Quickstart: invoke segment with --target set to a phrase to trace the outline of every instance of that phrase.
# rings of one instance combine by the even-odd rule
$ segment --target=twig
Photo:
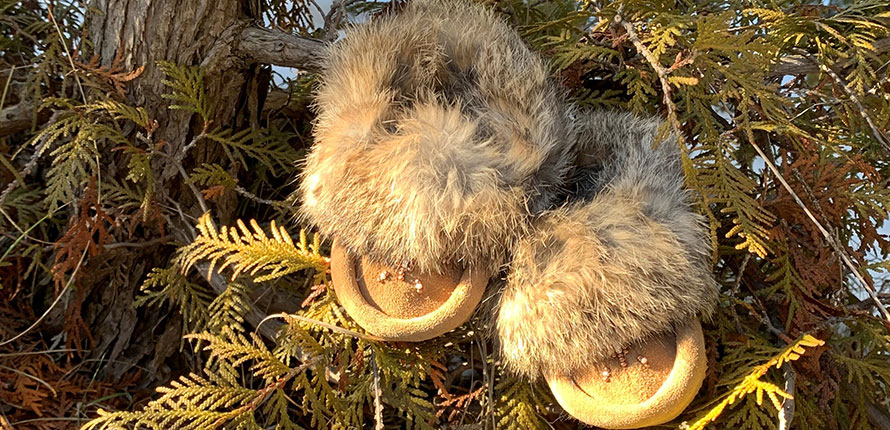
[[[803,55],[785,56],[770,68],[769,76],[776,78],[786,76],[795,76],[818,72],[819,66],[810,61]],[[876,40],[872,45],[876,54],[882,54],[890,50],[890,37]],[[852,64],[854,60],[851,59],[841,64],[841,68],[845,68]]]
[[[746,134],[750,143],[779,181],[805,213],[809,219],[813,222],[822,234],[852,273],[857,280],[867,292],[877,306],[879,311],[886,320],[890,323],[890,315],[884,305],[879,299],[876,292],[871,285],[866,282],[851,259],[843,249],[839,240],[826,230],[791,187],[779,171],[773,162],[766,155],[756,142],[750,129],[746,129]]]
[[[324,39],[328,42],[332,42],[336,40],[338,36],[338,31],[346,14],[345,8],[350,4],[355,2],[355,0],[334,0],[329,11],[324,17]]]
[[[866,396],[864,398],[866,406],[866,413],[870,422],[878,429],[883,430],[890,430],[890,416],[888,416],[884,409],[877,406]],[[862,395],[857,385],[852,383],[844,384],[846,388],[850,389],[853,395],[860,398]]]
[[[83,102],[86,103],[87,101],[83,87],[78,74],[78,70],[74,62],[64,37],[52,11],[52,4],[47,4],[47,10],[49,17],[53,24],[62,43],[61,43],[71,67],[75,81],[79,89]]]
[[[0,358],[8,357],[12,357],[32,355],[39,355],[55,353],[72,352],[78,351],[75,349],[62,348],[64,349],[43,350],[37,351],[30,351],[10,353],[6,353],[0,354]]]
[[[494,411],[494,382],[495,376],[493,370],[488,367],[487,358],[487,344],[480,334],[480,330],[473,323],[473,334],[480,352],[482,363],[484,384],[487,386],[488,402],[488,408],[493,412],[488,415],[491,417],[492,430],[497,430],[497,420]]]
[[[203,213],[209,212],[209,210],[205,200],[200,192],[190,179],[183,166],[182,162],[190,149],[196,146],[196,144],[207,136],[207,130],[210,123],[205,121],[202,132],[196,136],[188,143],[173,154],[169,155],[159,152],[160,155],[164,156],[169,160],[171,165],[177,169],[183,180],[193,193]]]
[[[257,330],[265,321],[277,318],[289,319],[288,318],[326,328],[337,333],[351,336],[369,341],[382,341],[386,340],[380,337],[361,333],[317,320],[293,314],[277,313],[264,317],[257,326]]]
[[[190,189],[195,196],[200,207],[203,213],[207,213],[209,210],[207,205],[202,195],[195,185],[193,184],[181,163],[175,160],[171,160],[172,164],[176,167],[184,181]]]
[[[88,248],[84,248],[84,250],[77,265],[68,280],[65,286],[54,301],[38,319],[26,329],[10,339],[0,342],[0,346],[3,346],[13,342],[22,337],[38,326],[49,314],[55,307],[66,293],[72,284],[79,270],[82,266],[84,260],[87,254]]]
[[[281,208],[285,208],[289,207],[286,203],[282,201],[270,200],[261,198],[240,186],[237,186],[233,189],[238,193],[250,199],[259,203]]]
[[[207,135],[203,132],[193,138],[192,140],[173,155],[167,155],[161,152],[159,154],[166,157],[170,162],[171,165],[176,168],[183,180],[193,193],[203,213],[209,212],[209,210],[205,200],[200,192],[190,179],[183,166],[182,161],[185,157],[188,151],[192,148],[202,139]]]
[[[221,416],[210,428],[218,428],[227,421],[238,416],[255,410],[266,401],[271,394],[275,391],[283,388],[293,377],[318,361],[318,358],[308,361],[297,367],[290,369],[288,372],[273,383],[257,391],[257,395],[248,403]]]
[[[203,131],[192,139],[189,143],[182,147],[172,158],[176,162],[181,163],[187,154],[189,150],[196,146],[198,142],[202,140],[208,136],[206,131],[209,127],[210,123],[205,121]]]
[[[376,359],[372,354],[371,363],[371,369],[373,381],[373,388],[372,392],[374,399],[374,408],[375,430],[383,430],[384,428],[382,413],[383,415],[383,406],[381,400],[382,394],[380,385],[380,381],[377,363],[376,364]]]
[[[269,340],[275,340],[278,329],[281,325],[274,325],[272,324],[263,326],[264,322],[271,318],[261,311],[252,303],[245,317],[245,321],[254,326],[259,334]],[[214,269],[210,277],[207,281],[217,294],[221,294],[227,290],[228,284],[225,278],[218,271]],[[196,263],[194,267],[199,273],[206,274],[211,266],[209,262]],[[185,238],[181,241],[188,243],[192,242],[194,238]],[[300,359],[306,359],[302,355]]]
[[[663,96],[663,102],[666,106],[668,119],[674,129],[681,144],[681,148],[686,148],[683,144],[684,138],[681,125],[676,112],[676,106],[672,99],[668,76],[673,70],[664,67],[659,60],[643,43],[635,29],[632,23],[625,21],[621,15],[622,9],[620,6],[614,18],[614,25],[620,25],[625,31],[628,38],[634,46],[643,56],[656,73],[662,86]]]
[[[886,155],[890,155],[890,143],[888,143],[881,132],[874,123],[866,109],[857,96],[846,84],[841,78],[831,67],[826,64],[819,64],[819,68],[833,79],[844,91],[857,107],[860,114],[869,126],[875,139],[879,142],[884,149]]]
[[[142,242],[120,242],[112,243],[104,245],[104,249],[108,250],[118,248],[141,248],[148,247],[160,244],[166,243],[166,241],[159,238],[154,239]]]
[[[730,295],[734,297],[738,290],[741,284],[742,280],[742,276],[748,264],[751,257],[751,253],[746,253],[739,270],[736,275],[736,279],[732,289]]]
[[[795,411],[795,400],[794,402],[795,391],[796,373],[792,366],[789,362],[785,362],[782,367],[783,375],[785,379],[784,391],[792,397],[785,398],[782,402],[782,407],[779,412],[778,421],[778,430],[789,430]]]
[[[57,392],[49,383],[38,377],[21,371],[16,369],[0,365],[0,369],[3,369],[34,380],[50,389],[54,397],[57,396]]]

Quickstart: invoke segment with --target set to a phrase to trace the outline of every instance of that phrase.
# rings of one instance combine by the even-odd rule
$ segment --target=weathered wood
[[[23,102],[10,106],[4,107],[0,113],[0,137],[4,137],[20,131],[28,129],[34,122],[34,107],[32,103]]]
[[[247,27],[241,33],[237,51],[240,56],[256,62],[296,68],[307,71],[314,72],[319,70],[321,60],[324,54],[325,42],[315,39],[306,38],[275,30]]]

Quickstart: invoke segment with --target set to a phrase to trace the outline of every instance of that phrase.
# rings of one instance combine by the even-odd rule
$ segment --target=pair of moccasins
[[[401,10],[349,30],[344,39],[330,47],[317,97],[316,141],[301,176],[302,214],[324,234],[333,238],[332,279],[337,298],[352,318],[369,332],[389,340],[422,341],[448,332],[468,320],[487,293],[496,305],[485,307],[506,368],[533,379],[544,376],[561,407],[582,422],[608,428],[637,428],[671,421],[689,404],[701,385],[706,365],[700,318],[709,316],[718,295],[707,262],[710,248],[701,220],[688,206],[676,142],[655,143],[659,121],[623,113],[587,111],[574,107],[550,77],[546,63],[491,11],[464,2],[435,0],[411,2]]]

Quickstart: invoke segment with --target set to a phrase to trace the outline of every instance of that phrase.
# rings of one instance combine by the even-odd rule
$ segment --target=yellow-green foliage
[[[688,430],[699,430],[704,429],[706,425],[716,420],[728,406],[754,392],[757,406],[761,405],[765,394],[778,412],[782,409],[783,401],[787,399],[793,399],[793,395],[784,391],[778,386],[770,382],[760,379],[772,368],[780,368],[787,363],[797,360],[805,351],[805,347],[815,347],[824,345],[824,342],[809,335],[805,335],[802,339],[797,341],[779,354],[763,364],[755,367],[715,406],[708,411],[705,415],[690,426]]]
[[[329,263],[328,259],[319,254],[320,243],[317,235],[313,235],[313,241],[309,243],[305,231],[301,231],[298,242],[294,242],[286,230],[272,222],[271,227],[272,237],[268,236],[254,219],[250,221],[252,232],[241,219],[237,221],[237,228],[224,227],[217,231],[208,213],[199,218],[197,228],[200,233],[192,243],[181,248],[179,260],[184,271],[189,269],[202,259],[210,260],[207,276],[211,276],[214,270],[222,271],[229,267],[233,268],[232,279],[236,278],[244,271],[254,278],[255,283],[274,279],[303,270],[313,270],[316,282],[324,282]]]

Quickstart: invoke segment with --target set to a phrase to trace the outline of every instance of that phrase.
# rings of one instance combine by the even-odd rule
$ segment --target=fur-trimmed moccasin
[[[335,292],[348,313],[367,331],[391,340],[419,341],[437,336],[460,325],[469,317],[482,296],[488,280],[503,265],[512,246],[528,232],[530,217],[553,205],[570,162],[567,125],[569,118],[558,89],[549,80],[546,64],[526,47],[517,34],[488,10],[460,1],[419,1],[408,4],[401,11],[349,30],[344,39],[329,49],[317,98],[317,122],[314,129],[315,145],[308,157],[301,180],[302,212],[325,236],[336,238],[332,258],[332,279]]]
[[[504,360],[511,370],[534,378],[543,374],[560,404],[575,418],[598,427],[619,429],[651,426],[674,419],[691,401],[702,383],[706,367],[703,337],[699,318],[710,314],[718,296],[708,265],[709,243],[701,219],[687,207],[676,141],[655,142],[659,121],[613,112],[578,112],[574,129],[577,133],[577,155],[567,204],[541,215],[533,225],[532,232],[517,244],[497,315],[497,331]]]

